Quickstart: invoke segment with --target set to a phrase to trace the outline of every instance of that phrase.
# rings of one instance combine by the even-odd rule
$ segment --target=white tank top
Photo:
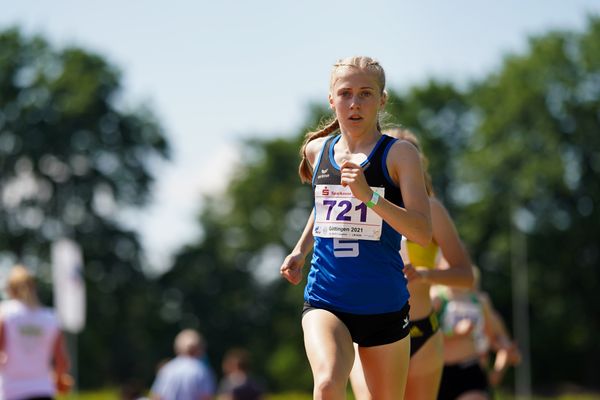
[[[16,300],[4,301],[0,306],[0,314],[4,326],[5,348],[5,358],[0,365],[0,398],[10,400],[30,396],[54,396],[55,392],[51,365],[53,353],[53,349],[59,330],[58,320],[50,309],[42,307],[30,308],[21,302]]]
[[[464,298],[456,299],[448,299],[442,314],[440,323],[444,332],[453,332],[455,326],[461,319],[469,319],[474,325],[472,336],[474,340],[476,348],[479,353],[486,354],[489,347],[489,341],[485,333],[484,327],[485,323],[485,318],[482,304],[475,293]]]

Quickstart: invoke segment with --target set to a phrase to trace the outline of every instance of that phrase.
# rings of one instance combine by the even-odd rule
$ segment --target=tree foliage
[[[270,389],[309,388],[311,384],[310,372],[304,354],[300,326],[302,287],[289,288],[278,276],[279,264],[302,230],[312,207],[310,188],[299,186],[297,177],[298,151],[301,140],[300,136],[294,139],[252,140],[247,143],[243,156],[225,193],[207,198],[200,219],[205,238],[197,245],[185,249],[177,259],[174,268],[161,279],[161,284],[180,289],[184,302],[181,306],[185,313],[198,316],[199,321],[192,321],[207,337],[211,359],[219,359],[230,346],[248,346],[254,355],[256,372],[269,378]],[[189,321],[174,320],[172,332],[189,325]],[[315,123],[323,114],[323,110],[315,106],[311,120]]]
[[[502,307],[509,310],[506,294],[509,282],[506,278],[510,257],[510,230],[513,223],[526,234],[529,272],[530,276],[531,332],[534,377],[537,382],[550,382],[564,380],[591,384],[595,382],[594,361],[600,353],[600,347],[591,333],[598,329],[599,320],[589,315],[600,315],[600,303],[594,300],[594,288],[600,283],[599,256],[600,218],[598,213],[600,154],[600,19],[591,17],[585,33],[553,32],[531,39],[528,53],[507,57],[501,70],[489,76],[472,91],[472,102],[480,121],[463,157],[460,181],[468,190],[459,224],[482,266],[496,276],[495,287],[490,288],[497,297],[504,300]],[[569,368],[556,368],[556,359],[569,364]]]
[[[24,37],[17,28],[0,33],[0,242],[0,263],[6,269],[18,260],[35,269],[41,277],[49,277],[49,247],[54,240],[67,236],[77,241],[83,249],[88,297],[88,326],[79,339],[82,385],[101,384],[110,379],[118,379],[136,371],[148,373],[148,369],[137,364],[137,354],[143,354],[149,337],[143,326],[149,319],[147,308],[154,296],[147,296],[152,286],[142,273],[142,250],[136,233],[118,223],[118,213],[122,208],[142,205],[147,201],[153,179],[149,167],[150,161],[168,156],[168,145],[161,128],[149,110],[141,109],[128,111],[120,107],[120,72],[99,56],[77,48],[55,49],[40,37]]]

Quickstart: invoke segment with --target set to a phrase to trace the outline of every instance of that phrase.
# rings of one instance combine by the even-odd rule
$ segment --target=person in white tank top
[[[0,399],[9,400],[20,400],[53,398],[57,392],[67,392],[72,381],[68,374],[69,361],[65,348],[63,336],[60,330],[58,320],[52,310],[40,304],[36,293],[35,280],[25,267],[18,265],[11,270],[8,280],[7,291],[9,299],[0,304]]]

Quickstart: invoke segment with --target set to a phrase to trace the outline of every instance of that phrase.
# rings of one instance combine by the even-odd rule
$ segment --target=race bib
[[[369,240],[376,241],[380,239],[382,230],[382,218],[371,209],[366,206],[366,204],[354,197],[349,187],[344,187],[340,185],[316,185],[315,192],[315,222],[312,235],[316,237]],[[385,189],[381,187],[371,187],[373,191],[384,197]]]

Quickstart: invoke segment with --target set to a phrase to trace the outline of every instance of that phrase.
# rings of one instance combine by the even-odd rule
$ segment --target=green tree
[[[126,110],[118,104],[121,99],[120,72],[101,57],[78,48],[55,49],[40,37],[26,37],[16,28],[0,33],[0,249],[0,264],[6,268],[18,260],[37,270],[40,276],[49,278],[49,250],[51,242],[63,236],[71,237],[83,247],[86,279],[88,290],[87,327],[79,339],[79,366],[82,386],[97,385],[125,378],[130,374],[148,374],[152,365],[145,356],[151,338],[143,325],[152,323],[152,288],[142,272],[142,250],[136,233],[118,223],[119,212],[125,207],[142,206],[148,199],[153,178],[150,172],[150,162],[168,157],[169,149],[163,131],[149,109]]]
[[[247,142],[240,163],[225,192],[215,197],[209,197],[199,219],[205,236],[198,244],[185,249],[177,258],[174,268],[161,279],[162,286],[177,288],[182,292],[182,315],[196,315],[200,321],[191,321],[206,334],[211,359],[218,361],[228,347],[242,345],[249,347],[253,354],[256,373],[267,377],[270,390],[311,388],[312,380],[304,352],[300,322],[302,303],[302,286],[292,286],[280,279],[278,273],[280,264],[300,235],[312,207],[311,191],[309,185],[301,185],[297,172],[300,145],[303,137],[303,133],[289,139],[253,140]],[[325,113],[324,108],[314,105],[306,125],[314,128]],[[191,322],[181,319],[173,322],[172,332]]]
[[[600,18],[589,18],[587,30],[582,33],[556,31],[531,39],[526,54],[508,56],[499,70],[472,88],[472,103],[480,122],[468,143],[469,151],[464,154],[456,197],[463,206],[459,225],[484,271],[484,280],[501,309],[510,311],[510,230],[513,223],[526,235],[529,274],[532,362],[535,383],[542,384],[566,381],[597,386],[597,360],[600,355],[600,346],[593,333],[600,328],[600,320],[589,316],[600,315],[600,307],[595,290],[600,281],[600,230],[598,209],[600,196],[600,113]]]
[[[451,83],[431,80],[420,86],[414,86],[403,92],[391,90],[386,110],[388,114],[390,123],[408,128],[416,134],[421,143],[423,151],[429,161],[429,168],[436,194],[444,203],[452,208],[453,203],[450,195],[453,183],[456,179],[457,159],[464,150],[468,138],[472,135],[475,117],[466,94],[460,91]]]

